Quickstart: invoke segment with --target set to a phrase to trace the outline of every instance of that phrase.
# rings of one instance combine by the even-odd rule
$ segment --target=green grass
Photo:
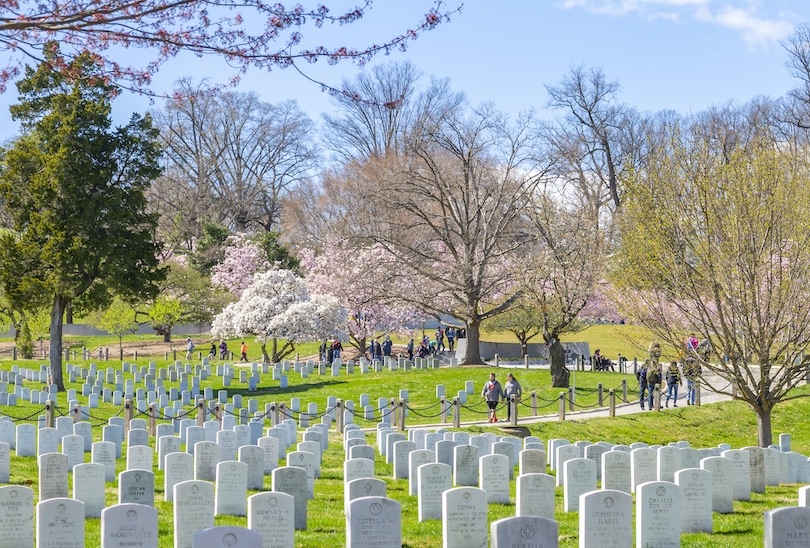
[[[592,324],[575,333],[567,333],[561,336],[562,342],[588,342],[592,353],[597,349],[601,350],[601,355],[615,360],[620,355],[632,361],[634,357],[641,361],[648,356],[648,347],[654,337],[646,328],[634,325],[618,324]],[[482,341],[513,343],[518,343],[513,333],[504,331],[500,332],[482,331],[481,337]],[[676,352],[665,347],[663,357],[667,360],[675,358]],[[536,336],[528,342],[532,343],[542,343],[542,336]]]
[[[687,440],[695,447],[709,447],[725,441],[736,448],[756,444],[756,426],[754,413],[738,401],[698,407],[685,407],[661,412],[583,421],[548,422],[526,425],[525,433],[539,436],[544,440],[556,438],[624,443],[643,441],[651,444]],[[261,410],[268,401],[289,402],[292,397],[300,397],[304,409],[307,402],[316,402],[322,412],[329,395],[358,402],[360,394],[369,393],[373,404],[378,397],[396,398],[401,388],[409,389],[411,407],[426,415],[436,411],[435,384],[445,384],[448,396],[463,388],[465,380],[474,380],[476,393],[470,398],[469,409],[462,409],[462,420],[481,420],[485,410],[477,394],[492,368],[460,367],[436,370],[388,371],[382,373],[346,375],[344,371],[337,377],[313,375],[307,380],[291,372],[289,388],[282,390],[266,374],[262,379],[262,388],[254,394],[239,386],[231,387],[228,394],[242,393],[244,397],[257,399]],[[343,452],[340,435],[333,432],[322,465],[322,477],[316,483],[316,498],[308,503],[308,531],[296,531],[296,547],[345,545],[342,472]],[[768,489],[765,494],[754,494],[751,502],[735,502],[735,514],[714,516],[715,535],[691,534],[682,536],[682,546],[742,547],[762,545],[762,514],[775,507],[798,504],[797,484]],[[391,479],[393,467],[377,457],[376,476],[387,480],[388,495],[402,503],[403,544],[412,547],[441,546],[441,521],[417,522],[417,498],[408,495],[408,481]],[[778,406],[772,415],[775,436],[783,432],[792,433],[793,450],[808,454],[810,449],[805,417],[810,413],[810,400],[797,399]],[[595,405],[597,384],[601,382],[606,387],[619,387],[624,376],[618,373],[577,372],[577,401],[584,406]],[[516,373],[527,391],[536,390],[539,397],[552,403],[540,413],[556,414],[559,389],[550,388],[549,371],[517,369]],[[163,472],[156,468],[156,506],[159,511],[160,547],[172,547],[172,505],[163,501]],[[578,514],[563,512],[562,491],[558,489],[556,518],[560,528],[560,547],[577,547]],[[37,492],[38,474],[35,458],[18,458],[11,453],[11,483],[29,485]],[[21,403],[17,408],[0,408],[0,412],[16,418],[38,413],[41,406]],[[86,524],[87,546],[99,546],[100,524],[99,519],[87,519]],[[515,505],[489,505],[489,521],[515,515]],[[103,404],[100,409],[92,409],[93,425],[120,412],[120,408]],[[408,427],[439,421],[411,413],[406,422]],[[247,518],[217,517],[216,524],[246,526]],[[466,427],[469,432],[495,431],[502,434],[510,431],[487,425]],[[116,485],[107,484],[107,504],[117,503]],[[219,378],[213,377],[201,384],[218,390],[222,388]],[[374,423],[358,419],[360,426],[373,428]],[[59,412],[66,412],[64,397],[61,393]],[[810,388],[802,386],[796,392],[810,395]],[[40,388],[40,383],[25,382],[25,387]],[[93,428],[95,438],[100,440],[101,428]],[[367,438],[370,445],[376,443],[371,431]],[[119,459],[118,470],[124,470],[125,460]],[[265,490],[270,488],[270,476],[265,479]],[[636,385],[633,378],[627,377],[631,388]],[[157,361],[158,367],[165,367],[167,362]],[[521,408],[521,417],[531,412]],[[68,387],[81,389],[77,383]],[[37,360],[26,365],[39,365]],[[514,481],[511,488],[514,501]]]

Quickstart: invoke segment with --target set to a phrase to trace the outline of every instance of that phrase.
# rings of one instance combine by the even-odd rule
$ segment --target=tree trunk
[[[758,405],[755,409],[757,417],[757,422],[758,444],[759,446],[764,448],[770,446],[772,442],[771,408],[765,409]]]
[[[68,302],[66,306],[65,315],[65,324],[73,324],[73,310],[72,303]]]
[[[171,328],[168,328],[164,330],[163,335],[163,342],[170,343],[171,343]]]
[[[52,308],[50,322],[49,359],[52,383],[56,385],[59,392],[65,392],[62,367],[62,356],[61,352],[62,348],[63,317],[65,308],[69,300],[62,296],[56,294]]]
[[[465,355],[461,363],[465,365],[478,364],[482,364],[483,363],[480,352],[480,320],[476,318],[474,319],[468,319],[466,323],[466,346]]]
[[[270,358],[267,353],[266,346],[266,341],[262,341],[261,346],[262,358],[264,363],[271,363]]]
[[[565,388],[569,387],[569,383],[570,373],[565,364],[565,354],[563,345],[557,337],[546,333],[543,338],[548,346],[551,362],[550,367],[553,387],[561,387]]]

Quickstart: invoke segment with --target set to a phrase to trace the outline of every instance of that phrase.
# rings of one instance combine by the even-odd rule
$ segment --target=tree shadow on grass
[[[252,397],[256,396],[269,395],[286,394],[304,392],[309,390],[345,384],[348,381],[333,380],[316,383],[297,384],[294,386],[286,388],[281,388],[280,386],[266,387],[259,386],[256,390],[252,391],[246,388],[221,387],[222,390],[227,390],[229,395],[239,394]]]

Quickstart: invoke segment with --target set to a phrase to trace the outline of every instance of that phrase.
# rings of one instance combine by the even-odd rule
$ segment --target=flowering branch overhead
[[[448,9],[442,0],[435,0],[421,19],[412,27],[386,41],[355,48],[344,46],[326,46],[304,47],[304,31],[322,28],[325,23],[347,25],[362,19],[371,8],[370,0],[335,14],[324,4],[308,9],[299,4],[265,3],[261,0],[115,0],[104,2],[81,0],[63,0],[57,3],[48,4],[26,0],[0,0],[0,52],[8,61],[5,67],[0,66],[0,94],[28,60],[43,61],[50,44],[60,44],[60,53],[52,62],[53,70],[64,71],[80,53],[89,52],[103,69],[105,78],[119,86],[146,93],[154,75],[165,62],[181,52],[190,52],[198,56],[219,56],[235,67],[236,73],[228,84],[238,83],[239,74],[252,67],[266,69],[291,67],[300,61],[313,62],[324,59],[332,65],[348,59],[362,65],[377,54],[406,49],[410,41],[446,20],[461,8]],[[130,66],[117,59],[119,47],[149,50],[151,54],[141,66]],[[323,86],[334,93],[340,90]]]

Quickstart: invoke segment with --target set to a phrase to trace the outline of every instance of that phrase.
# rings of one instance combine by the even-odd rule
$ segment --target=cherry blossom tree
[[[267,260],[265,251],[261,245],[244,234],[237,233],[230,236],[225,247],[223,260],[212,268],[211,281],[212,285],[229,291],[238,297],[254,282],[254,274],[271,269],[273,265]]]
[[[447,8],[441,0],[434,1],[410,29],[380,42],[357,47],[307,45],[310,31],[317,34],[325,24],[349,25],[365,17],[372,8],[369,0],[335,13],[323,3],[307,9],[300,4],[264,3],[260,0],[235,1],[231,0],[155,0],[91,2],[68,0],[53,5],[26,0],[0,0],[0,52],[7,61],[0,69],[0,92],[4,91],[9,81],[16,77],[25,61],[41,62],[57,42],[62,45],[61,52],[48,61],[54,70],[70,73],[73,59],[85,52],[90,54],[103,69],[103,77],[123,87],[144,91],[148,87],[153,76],[165,62],[182,52],[223,58],[234,68],[230,83],[238,81],[240,74],[251,67],[265,69],[295,67],[302,62],[313,62],[322,59],[334,64],[347,59],[362,64],[378,53],[407,48],[408,43],[425,31],[433,29],[459,9]],[[142,55],[128,57],[135,60],[130,66],[121,53],[126,48],[144,50]]]
[[[242,294],[238,301],[227,306],[213,321],[212,334],[219,337],[254,335],[261,346],[263,359],[267,362],[277,362],[294,351],[296,343],[336,330],[343,317],[336,299],[323,297],[311,300],[303,280],[288,270],[273,269],[255,274],[252,284]],[[272,356],[268,355],[266,346],[268,341],[272,342]],[[280,338],[284,338],[283,346],[278,347]]]
[[[385,334],[404,334],[422,318],[416,307],[393,296],[396,292],[391,290],[391,284],[402,284],[394,273],[398,267],[394,257],[380,246],[365,247],[354,249],[344,242],[333,237],[319,254],[312,248],[303,249],[300,253],[302,268],[306,270],[305,281],[310,292],[334,295],[348,312],[340,328],[348,334],[350,344],[363,353],[367,347],[368,339]]]

